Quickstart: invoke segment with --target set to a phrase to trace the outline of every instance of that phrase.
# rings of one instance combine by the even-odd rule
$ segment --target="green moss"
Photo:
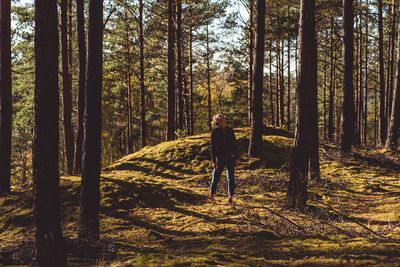
[[[280,168],[287,163],[292,145],[292,134],[280,129],[266,128],[263,143],[264,154],[259,158],[249,158],[246,154],[249,129],[235,129],[242,158],[236,171],[238,187],[235,207],[227,204],[225,178],[220,183],[215,205],[206,201],[211,171],[211,163],[209,159],[209,133],[150,146],[121,159],[105,169],[101,179],[101,243],[96,247],[86,248],[76,247],[76,231],[79,214],[80,177],[62,177],[61,192],[64,234],[68,240],[70,266],[90,265],[107,266],[332,266],[348,265],[352,266],[393,265],[400,252],[399,242],[400,230],[393,226],[400,220],[399,187],[399,173],[378,165],[367,165],[365,159],[355,155],[345,159],[325,157],[325,150],[334,155],[330,146],[324,144],[321,163],[322,184],[310,183],[308,213],[298,213],[282,209],[288,175]],[[0,248],[9,251],[18,251],[20,245],[33,240],[32,191],[27,191],[0,199]],[[387,238],[378,238],[353,221],[363,224]],[[359,154],[363,157],[369,157],[368,151],[359,150]],[[0,263],[7,260],[0,257]]]

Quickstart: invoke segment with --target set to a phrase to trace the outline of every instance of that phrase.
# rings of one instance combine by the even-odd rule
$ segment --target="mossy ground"
[[[308,211],[301,213],[282,209],[287,181],[287,162],[292,141],[290,133],[277,129],[267,129],[264,136],[265,155],[260,159],[248,158],[245,153],[248,142],[248,129],[236,129],[240,150],[243,154],[236,172],[238,188],[235,206],[228,205],[226,195],[226,181],[221,182],[216,204],[207,202],[208,187],[210,180],[211,164],[209,160],[209,135],[205,134],[153,146],[123,158],[104,170],[101,183],[102,194],[101,211],[101,241],[97,244],[82,244],[77,241],[76,228],[79,211],[79,197],[80,179],[76,177],[62,177],[62,194],[63,226],[70,265],[83,266],[97,265],[104,266],[293,266],[400,266],[400,166],[395,154],[384,156],[383,152],[358,149],[351,156],[339,157],[332,144],[321,145],[321,160],[322,182],[317,184],[310,181]],[[32,192],[27,189],[0,199],[0,264],[24,265],[32,262],[33,249]]]

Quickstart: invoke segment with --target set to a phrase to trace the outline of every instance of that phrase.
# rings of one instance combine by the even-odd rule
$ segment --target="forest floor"
[[[62,196],[63,226],[70,266],[292,266],[400,266],[400,162],[398,154],[389,155],[380,150],[356,149],[347,157],[340,157],[335,147],[327,143],[321,144],[321,183],[310,182],[308,210],[301,213],[283,209],[287,179],[287,162],[292,141],[291,134],[282,130],[267,128],[264,137],[264,156],[260,159],[248,158],[244,153],[248,144],[248,129],[236,129],[239,148],[243,154],[236,172],[238,188],[235,206],[227,204],[225,180],[221,180],[215,205],[207,201],[211,169],[208,134],[198,135],[145,148],[114,163],[103,171],[101,185],[102,194],[101,209],[101,240],[96,244],[83,244],[77,241],[77,223],[79,211],[80,177],[62,177]],[[16,190],[12,195],[0,198],[0,265],[24,265],[32,263],[34,234],[31,190]]]

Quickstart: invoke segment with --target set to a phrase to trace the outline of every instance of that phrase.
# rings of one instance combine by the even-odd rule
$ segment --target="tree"
[[[393,94],[393,99],[391,115],[390,120],[385,147],[390,150],[394,150],[397,148],[399,135],[400,123],[400,67],[400,24],[398,30],[398,41],[397,64],[397,76],[396,83]]]
[[[354,19],[353,0],[343,0],[343,9],[344,31],[344,76],[343,95],[342,112],[341,135],[340,144],[341,152],[345,154],[350,152],[352,147],[354,135],[355,119],[354,101],[353,78],[354,41],[353,38],[354,33],[353,30]]]
[[[79,223],[79,236],[86,239],[95,240],[99,238],[99,219],[100,191],[101,153],[102,99],[102,69],[103,25],[103,0],[89,0],[88,13],[88,38],[86,80],[84,132],[82,178],[81,213]]]
[[[66,260],[63,241],[60,218],[59,183],[59,106],[58,83],[58,34],[57,11],[57,2],[49,0],[36,0],[35,3],[35,80],[35,120],[33,150],[33,173],[34,215],[36,247],[36,257],[38,266],[66,266]]]
[[[138,19],[139,25],[139,50],[140,72],[140,108],[141,106],[140,113],[140,121],[141,147],[145,147],[147,143],[147,137],[146,114],[146,97],[145,78],[144,55],[144,38],[143,15],[143,8],[144,10],[143,0],[139,0],[139,15]]]
[[[335,67],[335,59],[336,54],[334,53],[335,49],[334,44],[334,19],[335,18],[331,17],[330,34],[330,79],[329,88],[329,92],[328,119],[328,131],[327,136],[329,141],[333,141],[334,123],[334,102],[335,90],[334,85],[335,79],[334,81]]]
[[[178,114],[177,123],[177,127],[180,131],[184,129],[184,117],[183,88],[184,87],[183,80],[182,45],[183,47],[182,40],[182,34],[183,36],[182,27],[182,0],[177,0],[176,9],[177,9],[176,16],[176,23],[177,27],[176,32],[176,38],[177,56],[176,54],[177,62],[177,100],[178,103],[177,108],[177,116]]]
[[[383,30],[383,5],[382,0],[378,0],[378,23],[379,45],[379,89],[379,96],[380,100],[379,104],[380,110],[379,120],[380,138],[380,142],[382,146],[385,142],[387,131],[387,122],[385,114],[385,90],[386,92],[385,86],[385,82],[384,59],[384,50],[383,43],[384,39]]]
[[[86,50],[85,27],[85,19],[84,0],[77,0],[76,4],[77,20],[78,45],[79,61],[79,72],[78,91],[77,98],[78,108],[77,127],[77,131],[75,140],[74,163],[74,174],[80,174],[81,172],[82,161],[83,135],[84,133],[83,124],[85,105],[85,93],[86,71]]]
[[[300,63],[296,103],[297,107],[296,120],[296,128],[294,146],[292,154],[290,177],[286,195],[285,207],[291,209],[302,210],[306,207],[307,195],[307,181],[309,169],[309,163],[312,151],[313,140],[310,140],[314,137],[312,133],[315,121],[310,119],[315,111],[312,107],[313,98],[317,91],[317,48],[315,26],[315,0],[302,0],[300,4],[300,21],[299,38],[300,51],[299,56]]]
[[[174,44],[174,0],[168,0],[168,86],[167,103],[168,101],[167,110],[167,141],[174,140],[175,138],[175,95],[175,70],[174,63],[175,59]]]
[[[67,173],[72,175],[73,171],[74,149],[74,136],[72,124],[72,83],[70,79],[69,58],[69,50],[72,49],[69,45],[68,30],[70,21],[68,19],[68,0],[61,0],[61,43],[62,65],[62,75],[63,109],[63,115],[64,137],[64,142],[67,165]]]
[[[256,25],[256,42],[254,62],[253,83],[252,97],[251,104],[251,135],[249,145],[249,152],[248,152],[250,156],[260,156],[262,153],[262,144],[263,122],[263,79],[264,57],[265,35],[265,0],[257,0],[256,8],[257,12]]]
[[[12,132],[12,92],[11,69],[11,0],[1,0],[0,3],[0,152],[0,193],[8,193],[11,189],[10,185],[11,167],[11,154]]]
[[[251,100],[252,98],[253,80],[254,48],[254,0],[249,0],[248,2],[249,16],[249,48],[248,46],[249,52],[249,64],[248,79],[249,83],[248,90],[248,118],[249,124],[251,127],[251,113],[252,115],[251,107],[252,103]]]

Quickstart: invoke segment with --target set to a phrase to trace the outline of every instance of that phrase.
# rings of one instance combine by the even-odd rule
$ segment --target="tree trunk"
[[[176,38],[177,54],[177,82],[178,104],[178,124],[177,126],[179,130],[183,130],[184,116],[183,93],[183,88],[182,65],[182,0],[177,0],[177,31],[176,29],[177,34]]]
[[[175,114],[176,110],[175,109],[175,73],[174,60],[175,56],[174,47],[174,0],[168,0],[168,90],[167,103],[168,101],[167,110],[167,141],[175,140],[175,123],[176,119]]]
[[[290,177],[287,190],[285,206],[290,209],[303,210],[306,208],[307,194],[307,185],[308,169],[311,152],[310,148],[313,144],[312,135],[312,128],[315,121],[309,119],[315,115],[312,106],[314,101],[313,99],[317,93],[317,48],[315,28],[315,0],[301,0],[301,5],[299,29],[300,47],[300,59],[299,80],[297,88],[297,98],[296,131],[293,151],[292,153]]]
[[[393,99],[392,108],[387,138],[385,147],[389,150],[395,150],[398,145],[399,132],[400,126],[400,79],[398,78],[396,81],[396,85],[394,89],[393,95]],[[397,78],[400,77],[400,46],[398,46],[397,57]],[[398,44],[400,44],[400,24],[398,30]]]
[[[369,144],[367,139],[368,135],[367,131],[368,129],[368,76],[368,63],[369,57],[368,50],[369,42],[368,35],[369,33],[368,28],[370,27],[368,19],[369,14],[368,13],[368,9],[365,18],[365,51],[364,70],[365,72],[364,77],[364,99],[363,104],[364,102],[363,113],[363,144],[365,145]],[[368,8],[368,1],[366,1],[366,4]]]
[[[63,105],[63,115],[64,137],[65,152],[66,156],[67,164],[67,173],[72,175],[73,171],[74,147],[74,136],[72,124],[72,82],[70,79],[70,68],[69,70],[70,63],[69,59],[68,30],[69,26],[68,13],[68,0],[61,0],[61,37],[62,59],[62,71]]]
[[[273,91],[273,83],[272,64],[272,41],[270,41],[269,58],[269,94],[270,112],[271,112],[270,115],[271,125],[274,126],[275,126],[275,117],[274,110]]]
[[[0,3],[0,152],[0,194],[5,193],[9,193],[11,190],[10,182],[11,170],[11,157],[12,135],[12,96],[11,63],[11,0],[1,0]]]
[[[287,86],[288,90],[287,97],[287,120],[286,127],[289,132],[291,129],[291,67],[291,53],[290,38],[288,38],[287,43],[287,58],[288,62],[287,75],[288,84]]]
[[[194,102],[193,96],[194,84],[193,65],[193,46],[192,48],[193,42],[193,31],[191,26],[190,25],[189,36],[189,66],[190,86],[189,92],[190,110],[190,134],[193,135],[194,133],[194,105],[193,100]]]
[[[324,56],[323,69],[323,134],[325,141],[327,138],[327,109],[326,107],[327,93],[327,50]],[[328,36],[328,31],[326,29],[325,35],[325,39],[327,44]],[[327,49],[327,45],[326,43],[325,45],[326,50]]]
[[[59,186],[59,105],[58,82],[58,40],[57,2],[46,0],[35,0],[35,7],[35,122],[33,148],[33,183],[34,205],[35,242],[36,246],[36,258],[38,266],[66,266],[66,260],[64,243],[62,235],[60,215]]]
[[[334,24],[334,19],[335,18],[331,17],[330,42],[330,77],[329,96],[328,117],[328,130],[327,137],[329,141],[333,141],[334,123],[334,92],[335,94],[334,85],[334,73],[335,69],[334,62],[334,28],[333,30]]]
[[[393,101],[394,85],[395,59],[396,49],[395,51],[396,36],[396,32],[397,4],[396,0],[393,0],[392,4],[391,35],[391,41],[392,39],[390,50],[391,48],[390,61],[390,78],[388,79],[389,87],[388,85],[387,96],[387,120],[390,120],[391,118],[392,105]]]
[[[279,98],[280,84],[280,42],[278,41],[276,41],[276,93],[275,97],[276,111],[276,126],[278,127],[282,126],[280,124],[280,113],[279,102],[280,96]]]
[[[261,156],[262,152],[262,144],[263,122],[263,79],[264,57],[265,35],[265,0],[257,0],[257,4],[256,33],[256,42],[254,63],[253,84],[252,96],[251,133],[248,152],[251,157],[257,156]]]
[[[128,22],[128,8],[125,8],[125,24],[126,22],[125,31],[125,55],[126,61],[125,72],[126,94],[126,106],[127,118],[126,116],[127,122],[128,152],[129,154],[133,152],[133,137],[132,114],[132,98],[131,77],[131,73],[130,46],[130,32]]]
[[[384,39],[383,30],[383,5],[382,0],[378,0],[378,22],[379,44],[379,82],[380,86],[379,93],[380,100],[379,105],[379,121],[380,145],[384,145],[387,133],[387,122],[385,114],[385,91],[386,93],[385,84],[384,58],[384,50],[383,52],[384,47],[383,43]]]
[[[85,106],[85,93],[86,71],[86,54],[85,19],[84,4],[84,0],[77,0],[76,6],[77,18],[78,47],[79,59],[79,73],[78,90],[77,99],[78,107],[77,126],[77,130],[75,142],[74,167],[74,174],[81,174],[82,159],[83,137],[84,132],[83,125],[84,114]]]
[[[253,73],[254,45],[254,0],[249,0],[249,68],[248,77],[249,81],[248,92],[248,120],[250,127],[251,125],[251,113],[252,115],[251,108],[252,103],[251,101],[252,97],[253,81]]]
[[[212,103],[211,94],[211,82],[210,63],[210,57],[209,38],[209,26],[207,23],[206,28],[206,54],[207,82],[207,90],[208,94],[207,99],[208,115],[208,119],[209,129],[211,132],[212,128],[212,114],[211,107]]]
[[[141,145],[142,148],[147,145],[147,137],[146,116],[146,97],[145,80],[144,57],[144,40],[143,17],[143,0],[139,0],[139,49],[140,71],[140,123]]]
[[[353,78],[353,61],[354,57],[353,28],[354,21],[353,0],[343,0],[344,34],[344,79],[343,96],[342,113],[341,134],[341,138],[340,142],[341,152],[345,154],[350,152],[352,147],[354,136],[354,105]]]
[[[280,105],[279,103],[280,110],[280,123],[281,127],[284,127],[285,123],[284,106],[285,105],[284,98],[285,95],[284,80],[284,42],[282,39],[281,44],[281,54],[280,61],[281,59],[280,68],[280,94],[279,92],[280,98],[279,97]]]
[[[100,194],[101,151],[102,97],[102,70],[103,24],[103,0],[89,0],[89,5],[88,12],[89,16],[88,21],[88,42],[86,93],[86,103],[84,127],[84,132],[82,182],[81,207],[81,211],[79,223],[79,234],[80,238],[95,240],[99,238],[99,216]]]

